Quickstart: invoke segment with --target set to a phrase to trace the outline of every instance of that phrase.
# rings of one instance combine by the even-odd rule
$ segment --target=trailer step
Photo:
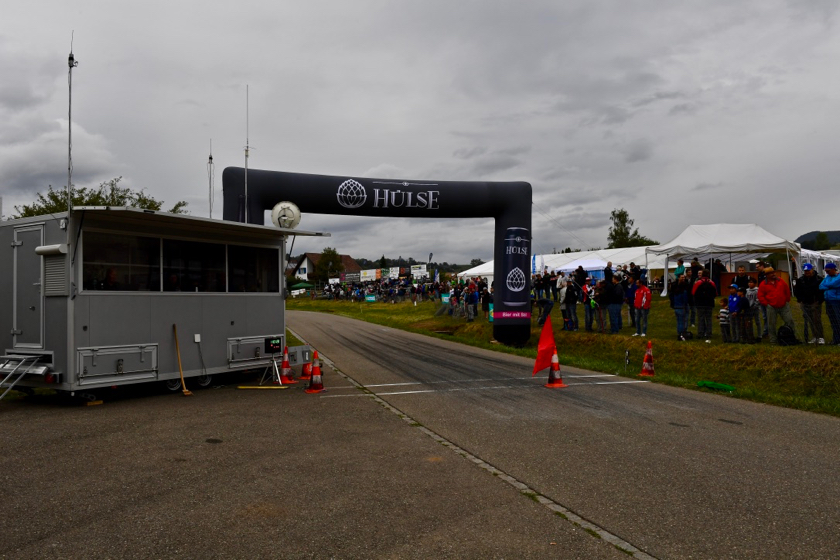
[[[7,387],[5,391],[0,395],[0,401],[26,374],[44,375],[48,369],[46,366],[36,366],[41,357],[40,355],[11,355],[0,356],[0,374],[8,372],[4,378],[0,382],[0,388]]]

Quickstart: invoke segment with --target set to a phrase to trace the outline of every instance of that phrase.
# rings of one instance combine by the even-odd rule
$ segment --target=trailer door
[[[43,322],[42,257],[36,254],[36,248],[43,244],[44,224],[15,227],[13,247],[14,252],[13,317],[13,348],[43,348]]]

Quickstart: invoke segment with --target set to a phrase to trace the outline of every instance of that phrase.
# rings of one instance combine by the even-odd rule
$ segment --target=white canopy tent
[[[799,259],[800,245],[777,236],[754,224],[709,224],[709,225],[689,225],[682,233],[668,243],[646,248],[646,257],[665,257],[666,262],[671,259],[700,257],[704,260],[727,259],[731,262],[733,258],[739,261],[747,261],[758,258],[762,258],[771,253],[787,254],[787,263],[792,255]],[[662,295],[667,295],[667,286]]]
[[[824,275],[824,265],[828,262],[832,262],[837,263],[840,259],[837,255],[823,252],[804,249],[801,249],[800,256],[798,263],[799,268],[806,262],[815,266],[819,274]]]
[[[637,247],[625,248],[550,254],[534,255],[531,260],[539,271],[543,265],[550,270],[568,272],[575,270],[581,265],[585,271],[599,271],[604,269],[609,261],[616,267],[633,262],[642,267],[646,261],[646,247]],[[486,263],[459,273],[458,278],[473,278],[477,276],[493,280],[493,261]],[[648,261],[647,269],[663,269],[665,265],[665,258],[656,258]],[[675,262],[669,266],[676,268]]]

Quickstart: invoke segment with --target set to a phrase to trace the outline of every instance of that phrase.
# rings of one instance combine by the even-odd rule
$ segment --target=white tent
[[[542,264],[551,271],[559,271],[570,272],[581,266],[587,271],[596,271],[603,270],[609,262],[613,262],[613,268],[633,262],[640,266],[644,266],[646,259],[646,246],[615,249],[606,249],[590,251],[536,255],[531,258],[538,270]],[[459,273],[457,277],[466,278],[473,278],[477,276],[493,280],[493,260],[483,264]],[[663,269],[665,265],[665,257],[648,259],[648,269]],[[675,268],[677,263],[671,262],[670,267]]]
[[[710,224],[708,225],[691,225],[670,242],[660,245],[648,247],[646,251],[647,258],[664,256],[667,260],[672,259],[702,256],[702,260],[712,260],[716,259],[746,261],[757,258],[762,258],[771,253],[782,253],[788,256],[787,262],[790,262],[790,256],[799,257],[800,247],[796,242],[788,241],[769,232],[755,224]]]
[[[800,248],[797,243],[783,239],[767,231],[755,224],[713,224],[709,225],[690,225],[679,235],[671,241],[661,245],[648,247],[646,251],[647,255],[661,256],[666,255],[670,258],[689,257],[702,255],[706,258],[722,258],[721,255],[740,254],[799,253]]]

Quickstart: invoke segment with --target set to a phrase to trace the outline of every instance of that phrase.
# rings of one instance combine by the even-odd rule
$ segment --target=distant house
[[[296,259],[296,264],[293,270],[294,276],[301,280],[307,280],[314,279],[313,275],[317,264],[321,257],[321,253],[305,253]],[[357,273],[361,272],[361,267],[353,258],[348,255],[339,255],[344,268],[343,273]]]

